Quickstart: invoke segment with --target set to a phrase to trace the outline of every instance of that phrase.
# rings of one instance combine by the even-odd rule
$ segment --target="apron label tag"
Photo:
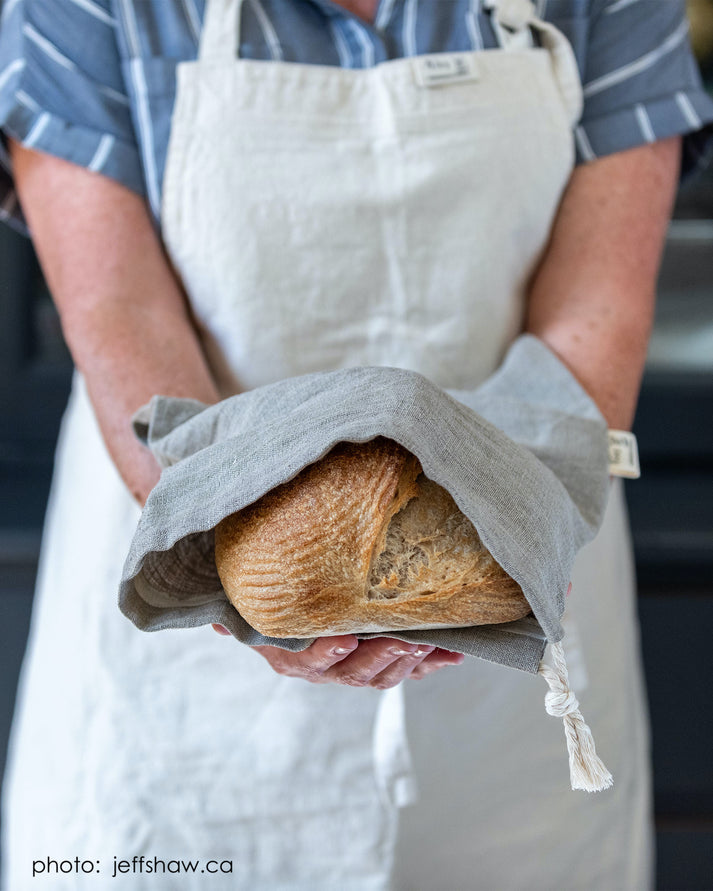
[[[628,431],[608,430],[608,447],[609,469],[610,475],[632,479],[637,479],[641,476],[636,436]]]
[[[441,53],[417,57],[413,60],[415,68],[415,79],[418,84],[425,87],[430,87],[478,79],[478,75],[476,62],[471,54],[460,54],[454,55]]]

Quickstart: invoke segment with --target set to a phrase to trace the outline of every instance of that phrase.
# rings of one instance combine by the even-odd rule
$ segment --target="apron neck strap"
[[[198,59],[202,61],[217,61],[228,62],[239,58],[240,44],[241,12],[243,0],[206,0],[204,19],[200,40]],[[532,0],[484,0],[483,7],[493,13],[493,23],[496,36],[502,48],[521,49],[532,44],[528,26],[532,24],[539,25]]]
[[[483,6],[491,15],[491,23],[498,43],[502,49],[522,49],[532,47],[533,43],[529,26],[537,23],[534,6],[531,0],[484,0]]]
[[[206,0],[204,19],[200,37],[198,60],[208,62],[233,62],[239,57],[242,0]]]
[[[553,58],[555,73],[565,100],[570,119],[573,123],[578,119],[582,109],[581,85],[573,52],[566,38],[551,25],[537,18],[533,0],[483,0],[483,7],[492,12],[495,32],[502,48],[516,50],[532,46],[531,26],[538,31],[544,47],[549,50]],[[239,58],[242,0],[206,0],[204,20],[200,38],[198,59],[203,62],[231,63]]]
[[[501,24],[514,31],[520,30],[530,23],[535,17],[535,8],[532,0],[484,0],[483,7],[493,12],[497,20]]]
[[[538,17],[532,0],[483,0],[483,8],[490,12],[492,24],[496,37],[503,50],[521,50],[534,46],[531,28],[537,32],[542,47],[549,51],[553,66],[553,72],[563,99],[570,123],[573,127],[581,116],[583,105],[582,87],[577,62],[572,48],[566,37],[552,25]]]

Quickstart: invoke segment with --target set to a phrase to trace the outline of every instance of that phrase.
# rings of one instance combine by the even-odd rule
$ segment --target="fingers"
[[[357,648],[358,641],[355,635],[343,635],[316,639],[308,648],[300,652],[292,652],[275,646],[256,646],[252,648],[260,653],[277,673],[292,677],[299,677],[312,682],[326,682],[321,679],[326,671],[339,662],[343,660]]]
[[[347,658],[324,673],[324,680],[352,686],[383,686],[372,681],[385,670],[389,670],[389,682],[384,686],[393,686],[409,675],[413,668],[435,648],[416,645],[389,638],[373,638],[360,641],[358,648]]]
[[[252,648],[264,657],[276,673],[290,677],[296,677],[314,683],[335,683],[359,687],[370,686],[380,689],[392,687],[409,677],[418,679],[444,667],[460,664],[465,659],[463,655],[431,646],[411,644],[390,638],[375,638],[358,641],[355,635],[343,635],[316,639],[311,646],[301,652],[293,652],[272,646],[256,646]]]
[[[409,678],[416,680],[420,679],[444,667],[459,665],[463,663],[466,656],[462,653],[453,652],[439,648],[437,648],[418,665],[414,669]]]

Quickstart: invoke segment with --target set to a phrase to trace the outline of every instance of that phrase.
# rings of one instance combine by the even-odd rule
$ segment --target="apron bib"
[[[170,256],[190,298],[210,361],[225,391],[233,393],[299,374],[358,365],[389,365],[417,370],[444,388],[473,388],[494,370],[507,345],[521,329],[526,285],[546,243],[551,223],[574,160],[572,127],[581,110],[581,89],[571,48],[560,32],[534,18],[530,0],[512,0],[494,11],[503,49],[403,58],[362,70],[239,59],[241,0],[208,0],[197,62],[181,62],[163,189],[162,234]],[[540,37],[544,47],[529,47],[530,25]]]

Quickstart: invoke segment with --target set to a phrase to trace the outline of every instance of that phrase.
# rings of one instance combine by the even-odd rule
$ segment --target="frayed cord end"
[[[582,790],[590,792],[601,791],[612,786],[613,782],[612,776],[596,753],[593,737],[579,710],[579,703],[570,687],[565,655],[561,643],[549,644],[554,664],[551,666],[542,661],[537,672],[543,676],[550,689],[545,698],[545,708],[549,715],[563,718],[569,758],[571,786],[573,790]]]

